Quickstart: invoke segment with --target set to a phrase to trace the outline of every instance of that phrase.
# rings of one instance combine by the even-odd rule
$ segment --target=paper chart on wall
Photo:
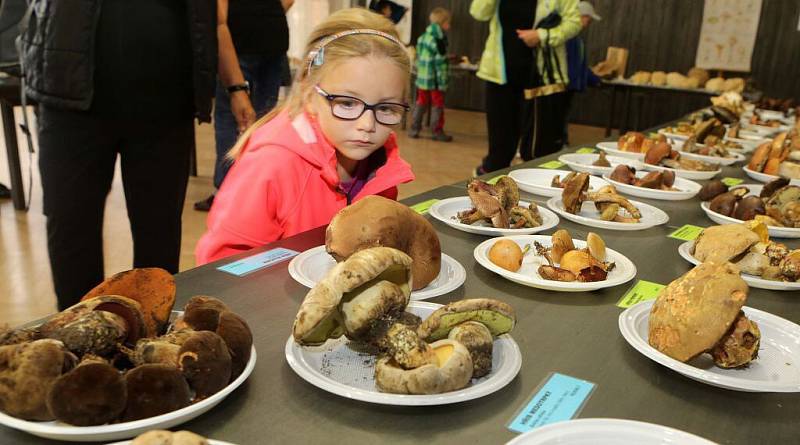
[[[696,58],[696,66],[702,68],[746,72],[751,71],[751,61],[760,19],[762,0],[705,0],[704,12]]]

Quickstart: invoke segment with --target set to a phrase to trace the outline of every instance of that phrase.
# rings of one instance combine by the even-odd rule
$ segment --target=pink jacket
[[[287,112],[282,112],[252,134],[240,157],[230,169],[215,199],[207,220],[207,231],[199,241],[195,251],[197,266],[327,224],[337,212],[347,205],[347,198],[339,189],[340,180],[337,170],[336,150],[327,140],[315,120],[304,113],[291,120]],[[368,195],[380,195],[393,199],[397,199],[397,185],[414,179],[410,165],[400,157],[395,136],[393,132],[384,145],[386,152],[386,163],[377,169],[374,176],[352,200],[356,201]]]

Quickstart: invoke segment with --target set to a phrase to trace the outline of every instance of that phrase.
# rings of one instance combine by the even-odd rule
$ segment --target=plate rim
[[[483,252],[490,243],[499,241],[499,238],[485,240],[473,249],[473,256],[478,263],[486,269],[499,275],[509,281],[535,288],[560,292],[588,292],[618,286],[629,282],[635,278],[638,272],[636,265],[628,258],[620,252],[610,248],[606,249],[621,257],[628,265],[630,272],[613,283],[607,280],[583,283],[575,282],[570,283],[551,280],[539,279],[535,281],[529,280],[530,277],[514,272],[508,271],[497,266],[490,261],[488,257],[484,258]],[[550,238],[548,235],[533,234],[531,235],[518,235],[503,237],[504,238],[512,239],[522,237]],[[510,278],[505,274],[513,274],[519,276],[522,282]],[[573,241],[585,246],[586,241],[584,240],[573,238]]]
[[[604,224],[614,224],[610,226],[590,225],[583,222],[584,220],[597,221],[603,220],[595,220],[566,212],[566,210],[557,208],[555,202],[561,202],[561,196],[556,196],[551,198],[547,202],[547,206],[552,210],[562,216],[566,219],[579,224],[589,227],[593,227],[610,230],[627,231],[633,231],[644,230],[666,224],[669,220],[669,215],[665,212],[657,207],[638,201],[628,200],[633,204],[638,207],[642,205],[653,209],[660,213],[661,218],[664,221],[647,225],[643,223],[622,223],[610,221],[603,221]]]
[[[722,173],[721,164],[718,169],[713,171],[701,171],[678,169],[657,165],[642,163],[644,170],[671,171],[675,173],[676,177],[682,177],[686,179],[699,180],[710,180]]]
[[[521,168],[510,171],[508,175],[518,184],[519,188],[531,194],[539,196],[551,197],[559,194],[563,189],[554,187],[535,184],[519,179],[518,176],[524,172],[533,170],[556,174],[556,172],[565,176],[575,172],[570,170],[535,168]],[[599,181],[606,182],[603,179],[596,175],[590,175],[589,182],[595,182]],[[599,186],[601,184],[595,184]]]
[[[438,200],[429,210],[429,214],[434,218],[450,227],[469,233],[490,236],[502,236],[506,234],[529,234],[536,233],[551,229],[559,224],[560,220],[557,214],[539,203],[535,203],[540,211],[544,210],[551,220],[549,225],[544,223],[544,219],[541,226],[530,228],[512,229],[510,228],[506,229],[491,227],[473,226],[450,220],[440,213],[439,209],[447,204],[465,200],[470,201],[469,196],[459,196]],[[520,200],[518,204],[529,204],[533,201],[525,200]],[[465,226],[473,229],[475,230],[466,230]]]
[[[617,156],[621,157],[625,157],[630,159],[634,159],[638,161],[643,162],[645,157],[644,153],[629,152],[625,151],[619,149],[618,141],[602,141],[595,144],[597,148]]]
[[[675,182],[681,181],[686,183],[694,190],[686,190],[672,191],[652,189],[648,189],[644,190],[645,188],[619,182],[610,178],[608,174],[604,174],[603,179],[615,186],[624,194],[627,190],[629,195],[649,199],[672,201],[687,200],[692,198],[697,195],[702,188],[699,184],[687,178],[675,177]],[[649,192],[655,193],[649,196]]]
[[[480,398],[491,394],[503,388],[513,381],[518,375],[522,365],[522,353],[517,343],[510,334],[502,334],[494,340],[503,342],[503,346],[509,348],[509,356],[511,360],[511,368],[506,370],[497,377],[497,381],[485,380],[478,385],[444,393],[427,395],[415,395],[374,392],[354,388],[326,377],[314,374],[312,370],[308,369],[294,357],[294,352],[303,348],[295,342],[290,334],[284,348],[286,362],[299,377],[308,383],[328,393],[349,399],[381,405],[400,406],[431,406],[452,404]],[[413,306],[435,310],[445,305],[422,301],[410,301],[408,307]],[[355,391],[336,391],[336,389],[348,389]],[[472,390],[479,387],[481,390]]]
[[[647,428],[654,433],[658,432],[665,433],[666,437],[681,441],[676,443],[695,445],[718,445],[717,443],[705,438],[676,428],[654,423],[630,419],[608,418],[600,417],[598,418],[580,418],[556,422],[539,427],[518,436],[509,441],[505,445],[545,445],[549,442],[528,442],[532,439],[539,439],[535,436],[542,436],[541,439],[546,440],[563,436],[562,430],[571,430],[576,427],[586,426],[591,430],[586,432],[590,434],[592,429],[604,426],[632,427]],[[693,442],[685,442],[690,439]]]
[[[771,382],[755,382],[743,378],[720,375],[714,375],[712,379],[708,377],[709,372],[679,361],[670,357],[654,348],[636,332],[632,322],[643,316],[649,317],[649,312],[656,300],[645,300],[621,312],[618,318],[618,327],[621,334],[628,344],[647,358],[673,371],[708,385],[736,391],[749,392],[800,393],[800,381],[793,386]],[[784,323],[795,328],[800,334],[800,326],[783,318],[764,311],[743,305],[742,309],[749,316],[755,315],[759,318],[765,318],[778,323]]]

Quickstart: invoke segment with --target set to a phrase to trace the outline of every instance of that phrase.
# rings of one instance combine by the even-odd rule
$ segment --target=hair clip
[[[318,66],[319,66],[323,65],[324,61],[324,52],[325,48],[323,47],[319,49],[314,57],[313,61],[313,65]]]

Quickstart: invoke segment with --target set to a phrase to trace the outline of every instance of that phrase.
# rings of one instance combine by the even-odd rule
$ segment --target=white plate
[[[732,224],[741,223],[744,222],[732,217],[723,215],[710,209],[710,202],[701,202],[701,208],[711,220],[719,224]],[[794,228],[774,226],[767,226],[770,236],[777,238],[800,238],[800,228]],[[750,191],[747,196],[757,196],[761,193],[762,185],[743,184],[739,186],[746,186]]]
[[[757,125],[747,123],[742,125],[740,131],[751,132],[757,135],[764,137],[770,137],[782,131],[788,131],[788,128],[775,127],[771,127],[767,126]]]
[[[324,244],[305,251],[293,258],[289,264],[288,269],[290,276],[299,283],[307,287],[312,288],[319,282],[336,263],[335,259],[326,252]],[[411,292],[411,300],[424,300],[448,293],[460,287],[466,279],[466,272],[462,265],[449,256],[442,252],[440,274],[425,288]]]
[[[227,442],[220,441],[211,439],[207,439],[208,444],[211,445],[234,445],[234,444]],[[133,441],[123,441],[121,442],[110,443],[106,445],[131,445]]]
[[[744,166],[743,171],[751,178],[760,182],[764,183],[768,183],[781,177],[751,170],[748,166]],[[800,179],[790,179],[790,184],[795,185],[800,185]]]
[[[788,282],[769,280],[764,279],[757,276],[742,273],[741,276],[744,281],[748,283],[749,286],[756,288],[783,291],[793,291],[800,290],[800,282]],[[702,263],[692,255],[691,250],[694,241],[688,241],[681,244],[678,249],[679,255],[693,265],[697,265]]]
[[[664,129],[660,129],[659,128],[658,133],[663,135],[670,139],[677,141],[684,141],[686,140],[691,136],[689,135],[668,132]]]
[[[157,416],[134,421],[96,426],[78,427],[54,421],[48,422],[39,422],[22,420],[12,417],[0,412],[0,424],[29,433],[36,436],[56,440],[76,442],[91,442],[117,440],[134,437],[151,430],[158,429],[168,429],[200,416],[218,404],[243,383],[253,371],[256,361],[256,351],[254,346],[251,351],[251,357],[242,374],[220,391],[205,399],[181,409]]]
[[[578,419],[559,422],[540,427],[521,435],[510,441],[505,445],[715,445],[715,443],[695,435],[671,428],[655,424],[629,420],[619,419],[589,418],[591,419]]]
[[[706,180],[711,179],[723,171],[719,168],[713,171],[697,171],[691,170],[675,169],[657,165],[643,163],[643,168],[647,170],[668,171],[674,172],[677,177],[696,180]]]
[[[562,217],[574,222],[587,226],[615,230],[627,231],[642,230],[663,224],[669,221],[669,216],[661,210],[651,205],[636,201],[630,200],[631,203],[638,208],[642,216],[638,223],[625,223],[601,220],[593,202],[583,202],[581,210],[577,215],[566,212],[563,205],[561,197],[554,197],[547,201],[547,206]]]
[[[599,158],[598,154],[571,153],[562,155],[557,159],[570,167],[574,171],[587,173],[595,175],[601,175],[612,172],[618,165],[628,165],[637,169],[640,169],[640,163],[636,160],[632,158],[613,156],[606,156],[612,167],[604,167],[591,165]]]
[[[605,174],[602,178],[609,182],[616,187],[619,192],[633,196],[661,200],[671,200],[669,201],[690,199],[698,194],[702,187],[698,184],[690,180],[682,178],[676,177],[673,186],[679,191],[672,191],[648,188],[631,185],[612,180]],[[647,172],[639,171],[635,173],[638,178],[645,176]]]
[[[562,188],[553,187],[550,185],[554,176],[559,175],[562,181],[568,175],[574,172],[563,170],[541,169],[518,169],[510,172],[509,176],[516,181],[520,189],[533,194],[550,197],[555,196],[559,196],[563,192]],[[596,176],[590,176],[589,181],[589,190],[597,190],[602,187],[608,185],[606,181]]]
[[[766,120],[779,120],[787,124],[792,124],[792,118],[787,116],[782,112],[773,110],[757,109],[754,111],[759,115],[761,119]]]
[[[604,142],[599,142],[596,146],[606,152],[606,153],[626,158],[634,159],[639,161],[643,161],[645,156],[644,153],[638,153],[620,150],[618,147],[618,142],[612,141],[608,141]]]
[[[614,262],[616,266],[608,275],[606,280],[593,282],[564,282],[543,279],[538,273],[539,266],[547,263],[545,258],[535,253],[533,242],[537,241],[544,246],[552,246],[552,236],[540,235],[518,235],[505,238],[517,243],[522,249],[526,244],[531,244],[530,251],[524,256],[522,267],[516,272],[512,272],[498,266],[489,260],[488,253],[491,248],[499,239],[489,239],[478,245],[473,252],[477,262],[487,269],[511,281],[531,287],[548,290],[567,292],[586,292],[616,286],[632,280],[636,275],[636,267],[627,257],[611,249],[606,249],[607,257],[606,261]],[[586,241],[575,239],[573,241],[576,248],[580,249],[586,247]]]
[[[624,311],[619,318],[619,329],[626,341],[648,358],[690,378],[710,385],[733,390],[749,392],[800,392],[800,326],[777,316],[746,306],[742,308],[748,318],[757,324],[761,333],[761,341],[757,359],[752,361],[747,368],[735,369],[725,369],[715,366],[710,356],[705,354],[686,363],[670,358],[648,344],[648,324],[649,316],[654,300],[648,300],[640,303]]]
[[[460,390],[440,394],[426,395],[410,395],[386,393],[382,392],[375,386],[374,377],[375,356],[349,347],[349,341],[344,336],[334,340],[329,340],[323,345],[312,347],[298,345],[290,335],[285,345],[285,357],[291,368],[302,378],[313,385],[333,394],[351,399],[378,404],[413,406],[438,405],[457,403],[482,397],[501,389],[513,380],[520,370],[522,362],[521,353],[517,344],[508,333],[494,339],[491,373],[479,379],[474,379],[469,386]],[[426,302],[411,302],[406,309],[424,319],[442,305]]]
[[[496,236],[519,234],[529,234],[536,233],[553,228],[559,223],[559,219],[557,215],[543,206],[537,206],[539,213],[542,218],[542,225],[532,228],[524,228],[516,229],[492,227],[490,223],[483,221],[470,225],[459,222],[457,216],[459,212],[473,208],[472,204],[469,197],[456,197],[441,200],[434,204],[429,210],[429,214],[435,218],[452,227],[465,232],[483,235]],[[519,205],[526,208],[531,204],[525,201],[520,201]]]
[[[743,161],[747,158],[742,154],[729,149],[730,157],[723,157],[704,155],[682,151],[683,147],[683,144],[679,144],[677,150],[681,153],[681,157],[705,162],[721,164],[726,166],[734,164],[734,163]]]

